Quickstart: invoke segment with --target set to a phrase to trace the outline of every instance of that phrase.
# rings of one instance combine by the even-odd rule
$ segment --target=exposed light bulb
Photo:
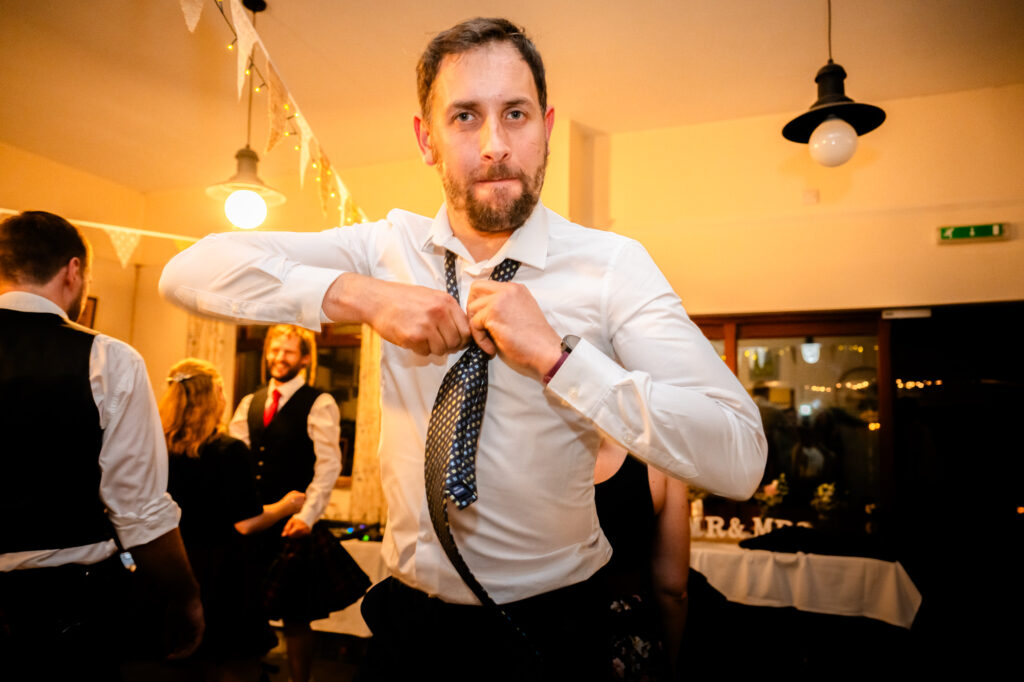
[[[809,364],[816,364],[820,358],[821,344],[808,340],[808,341],[800,345],[801,355],[804,361]]]
[[[821,165],[828,167],[834,167],[840,165],[851,159],[857,148],[858,140],[856,131],[848,122],[836,117],[829,117],[814,129],[809,140],[809,151],[812,158]]]
[[[263,198],[255,192],[250,190],[239,190],[231,193],[225,201],[224,209],[229,222],[242,229],[254,229],[265,221],[267,214],[267,205]]]

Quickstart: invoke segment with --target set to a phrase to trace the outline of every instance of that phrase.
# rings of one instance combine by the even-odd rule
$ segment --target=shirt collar
[[[450,250],[465,261],[465,270],[473,276],[492,269],[506,258],[511,258],[525,265],[542,270],[545,266],[548,247],[548,221],[547,210],[539,200],[531,215],[523,225],[512,233],[507,241],[491,259],[479,262],[474,262],[468,251],[453,233],[448,217],[446,204],[442,204],[431,225],[430,230],[420,249],[426,252]]]
[[[268,388],[268,393],[272,393],[275,388],[280,392],[283,399],[288,399],[306,383],[306,370],[303,370],[297,375],[287,382],[280,383],[271,376]]]
[[[58,315],[68,321],[68,313],[50,299],[26,291],[10,291],[0,295],[0,308],[7,308],[23,312],[42,313],[49,313]]]

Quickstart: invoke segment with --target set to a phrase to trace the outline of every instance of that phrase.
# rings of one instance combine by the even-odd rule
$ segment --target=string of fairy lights
[[[226,52],[234,54],[238,65],[239,96],[241,95],[243,83],[247,81],[251,107],[253,93],[266,96],[270,128],[264,153],[270,152],[282,137],[286,140],[298,140],[290,145],[294,151],[300,152],[300,186],[304,185],[307,168],[311,166],[320,189],[321,208],[326,216],[329,203],[340,199],[338,206],[341,225],[367,221],[367,216],[354,201],[344,184],[332,169],[330,161],[282,79],[271,59],[264,43],[255,30],[256,12],[246,13],[239,0],[214,0],[214,4],[231,35],[231,40],[226,45]],[[188,29],[193,31],[202,11],[203,0],[180,0]],[[264,70],[255,58],[257,46],[266,64]],[[251,113],[247,125],[247,148],[251,137]],[[248,50],[248,55],[240,55],[239,50]],[[244,37],[239,35],[243,28]]]

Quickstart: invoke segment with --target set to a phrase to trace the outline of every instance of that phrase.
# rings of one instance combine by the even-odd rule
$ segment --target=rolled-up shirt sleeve
[[[582,339],[549,383],[547,388],[594,423],[600,430],[630,452],[668,474],[729,498],[746,499],[755,491],[764,470],[767,448],[758,410],[743,387],[686,314],[682,304],[647,253],[638,243],[630,241],[623,247],[606,276],[602,319],[607,327],[600,333],[611,339],[614,358]]]
[[[313,442],[315,457],[313,478],[306,490],[306,500],[303,507],[296,516],[310,527],[321,517],[329,502],[331,492],[340,473],[341,467],[340,434],[340,411],[333,397],[327,393],[322,393],[316,400],[310,410],[307,420],[307,434]]]
[[[100,495],[122,546],[128,548],[150,542],[177,527],[181,510],[166,491],[168,470],[166,445],[158,411],[142,357],[128,345],[101,334],[94,340],[90,360],[90,382],[99,413],[103,435],[99,461],[101,472]]]
[[[373,229],[374,224],[362,224],[312,233],[274,232],[252,233],[226,233],[210,235],[178,254],[165,266],[159,284],[160,293],[169,301],[201,315],[234,322],[257,323],[291,323],[316,331],[328,320],[322,315],[322,302],[327,289],[338,276],[346,272],[368,273],[365,232]]]

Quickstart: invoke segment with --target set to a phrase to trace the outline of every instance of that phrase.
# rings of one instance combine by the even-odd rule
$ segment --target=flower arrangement
[[[780,504],[789,491],[784,473],[764,486],[761,490],[754,494],[754,499],[758,501],[764,512]]]
[[[838,507],[838,501],[835,494],[836,487],[834,483],[822,483],[817,488],[811,501],[811,505],[817,512],[820,518],[828,515]]]
[[[702,500],[709,496],[708,491],[693,485],[687,485],[687,493],[688,501],[692,503],[697,500]]]

